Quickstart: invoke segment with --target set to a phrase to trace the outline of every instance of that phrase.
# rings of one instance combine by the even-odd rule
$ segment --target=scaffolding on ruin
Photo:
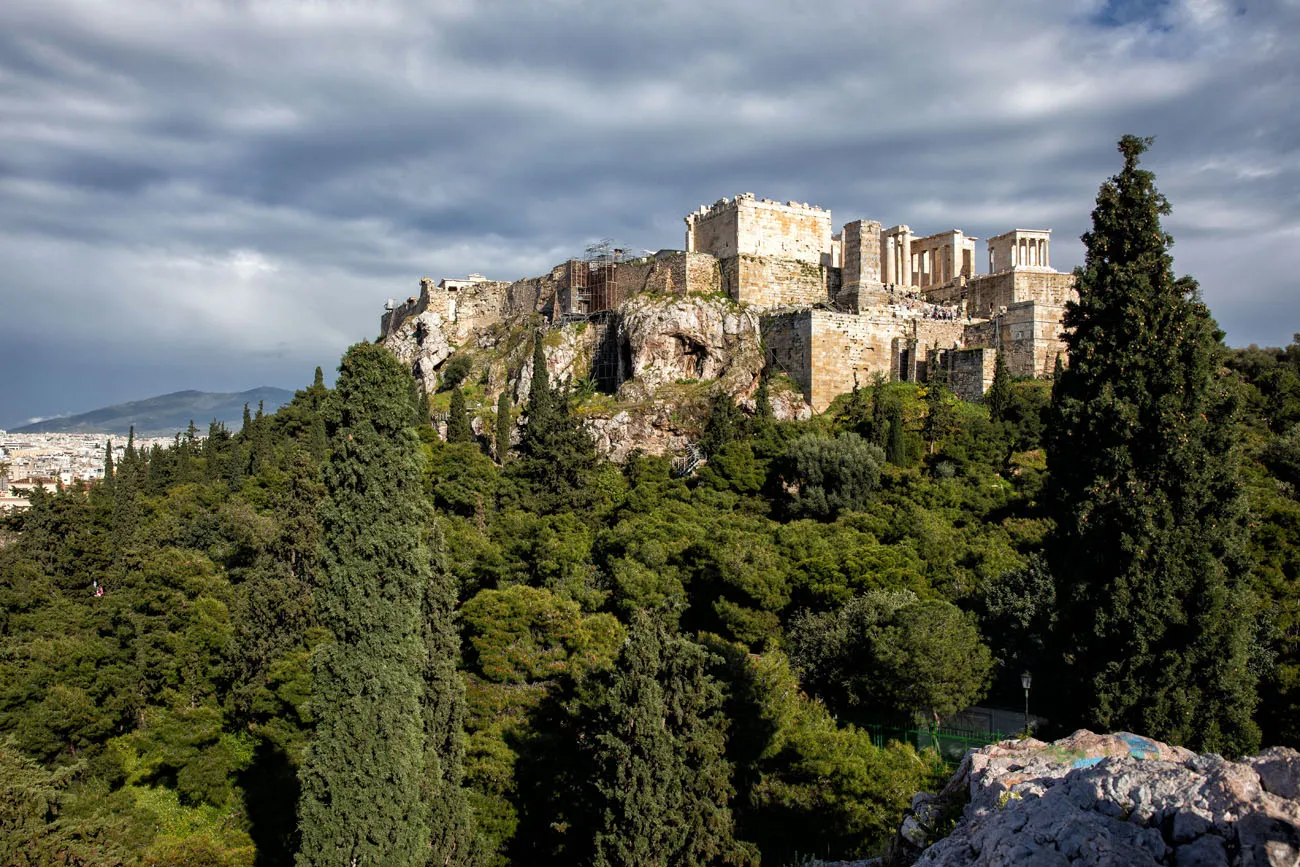
[[[582,258],[571,259],[567,262],[566,273],[569,295],[569,309],[564,313],[568,316],[585,316],[611,310],[624,300],[618,286],[617,273],[620,263],[628,258],[630,251],[615,244],[612,239],[606,238],[588,245]]]

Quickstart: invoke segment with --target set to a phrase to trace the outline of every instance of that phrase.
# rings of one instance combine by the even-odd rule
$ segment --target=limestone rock
[[[454,351],[448,339],[443,318],[438,312],[427,309],[417,315],[407,318],[391,333],[381,341],[399,360],[410,366],[411,372],[430,394],[436,390],[438,383],[438,369]]]
[[[588,428],[593,435],[597,451],[618,462],[624,461],[633,450],[639,450],[651,455],[675,454],[684,450],[691,439],[671,419],[671,414],[666,408],[661,407],[637,413],[620,411],[609,417],[592,416],[587,419]]]
[[[757,314],[723,299],[692,296],[663,296],[644,295],[633,297],[621,306],[620,338],[631,368],[624,372],[651,392],[660,386],[686,380],[715,380],[734,393],[747,393],[752,390],[762,365],[759,319]]]
[[[1050,745],[1037,740],[1007,741],[970,752],[941,794],[916,799],[891,847],[888,864],[955,865],[1239,865],[1300,864],[1300,801],[1296,798],[1300,753],[1279,747],[1237,763],[1215,755],[1199,755],[1128,733],[1102,735],[1080,731]],[[940,804],[952,808],[969,798],[952,833],[918,853],[919,845]]]

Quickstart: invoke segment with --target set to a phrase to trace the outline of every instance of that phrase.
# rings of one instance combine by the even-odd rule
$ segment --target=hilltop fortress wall
[[[421,294],[386,312],[382,325],[385,336],[406,319],[433,311],[452,345],[466,343],[476,331],[508,318],[538,314],[553,322],[617,313],[625,301],[638,295],[728,295],[735,303],[759,313],[769,362],[792,379],[815,411],[824,410],[834,398],[880,373],[893,380],[926,381],[941,366],[954,390],[966,399],[979,400],[991,381],[996,352],[1003,352],[1013,375],[1047,376],[1064,350],[1062,335],[1065,304],[1076,297],[1074,277],[1050,268],[1050,230],[1015,229],[987,241],[989,273],[976,274],[976,239],[955,228],[917,238],[909,226],[858,218],[833,235],[831,211],[812,205],[759,199],[747,193],[701,207],[686,217],[685,251],[664,250],[635,259],[610,249],[556,266],[547,274],[506,283],[472,275],[462,280],[421,281]]]

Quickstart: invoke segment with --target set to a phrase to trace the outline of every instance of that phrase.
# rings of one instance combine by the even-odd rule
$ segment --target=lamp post
[[[1026,670],[1021,676],[1021,682],[1025,695],[1024,730],[1028,736],[1029,731],[1029,693],[1032,682],[1032,675]]]

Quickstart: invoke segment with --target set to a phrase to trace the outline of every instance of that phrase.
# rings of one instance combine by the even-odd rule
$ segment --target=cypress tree
[[[769,376],[765,368],[760,374],[758,386],[755,393],[755,419],[758,426],[764,425],[773,421],[773,412],[770,399],[769,382]]]
[[[112,444],[111,440],[106,441],[103,477],[105,490],[111,491],[113,489],[115,473]]]
[[[878,372],[873,376],[871,392],[872,399],[871,420],[868,438],[874,445],[885,447],[888,430],[888,417],[889,409],[886,394],[886,381],[883,375]]]
[[[1004,353],[999,349],[996,354],[994,378],[984,399],[985,404],[989,411],[990,419],[995,422],[1003,420],[1006,411],[1010,408],[1013,398],[1011,378],[1007,366]]]
[[[1235,756],[1257,747],[1260,733],[1251,718],[1256,702],[1256,678],[1249,663],[1255,608],[1244,581],[1242,505],[1233,432],[1236,409],[1231,385],[1222,371],[1222,337],[1190,278],[1174,279],[1169,248],[1172,241],[1160,224],[1170,207],[1138,160],[1151,141],[1127,135],[1119,143],[1125,168],[1101,186],[1090,232],[1083,235],[1087,258],[1078,272],[1079,301],[1066,312],[1069,366],[1056,375],[1048,449],[1052,506],[1058,527],[1049,548],[1063,625],[1074,631],[1060,636],[1067,671],[1057,682],[1077,685],[1067,696],[1083,723],[1106,729],[1127,729],[1160,739]]]
[[[738,852],[728,800],[733,793],[730,764],[725,760],[721,687],[706,672],[707,651],[670,630],[655,617],[643,611],[635,613],[616,671],[588,685],[580,701],[588,717],[582,742],[589,754],[596,798],[588,807],[595,817],[592,864],[601,867],[641,865],[707,865],[730,859]]]
[[[510,464],[512,473],[527,481],[537,510],[548,511],[560,507],[580,511],[591,498],[590,475],[597,461],[593,440],[572,408],[567,387],[563,384],[552,388],[549,382],[539,333],[534,348],[533,370],[529,401],[519,445],[520,458]]]
[[[454,386],[451,391],[450,407],[447,426],[446,441],[450,443],[468,443],[473,442],[474,437],[467,411],[466,403],[463,391],[459,386]]]
[[[923,434],[928,443],[929,453],[933,454],[939,441],[951,431],[954,421],[954,413],[949,400],[950,393],[940,377],[936,376],[927,385],[927,412],[923,427]]]
[[[508,390],[503,389],[498,398],[496,412],[495,435],[496,456],[498,463],[502,464],[506,462],[510,448],[512,431],[513,427],[510,412],[510,398]]]
[[[889,463],[899,467],[906,466],[906,457],[904,439],[903,421],[901,405],[896,402],[889,407],[888,424],[888,438],[886,456]]]
[[[469,849],[461,775],[461,688],[456,673],[456,635],[451,613],[456,591],[440,561],[441,542],[422,492],[423,467],[406,369],[385,349],[363,342],[344,355],[328,422],[331,454],[324,470],[325,496],[319,511],[323,539],[315,600],[321,622],[333,635],[313,656],[316,731],[302,769],[300,865],[378,864],[413,865],[457,863]]]
[[[129,544],[133,538],[140,520],[140,511],[138,497],[141,482],[140,461],[134,446],[134,430],[133,425],[129,431],[128,440],[120,466],[116,468],[113,482],[112,537],[118,552]]]

